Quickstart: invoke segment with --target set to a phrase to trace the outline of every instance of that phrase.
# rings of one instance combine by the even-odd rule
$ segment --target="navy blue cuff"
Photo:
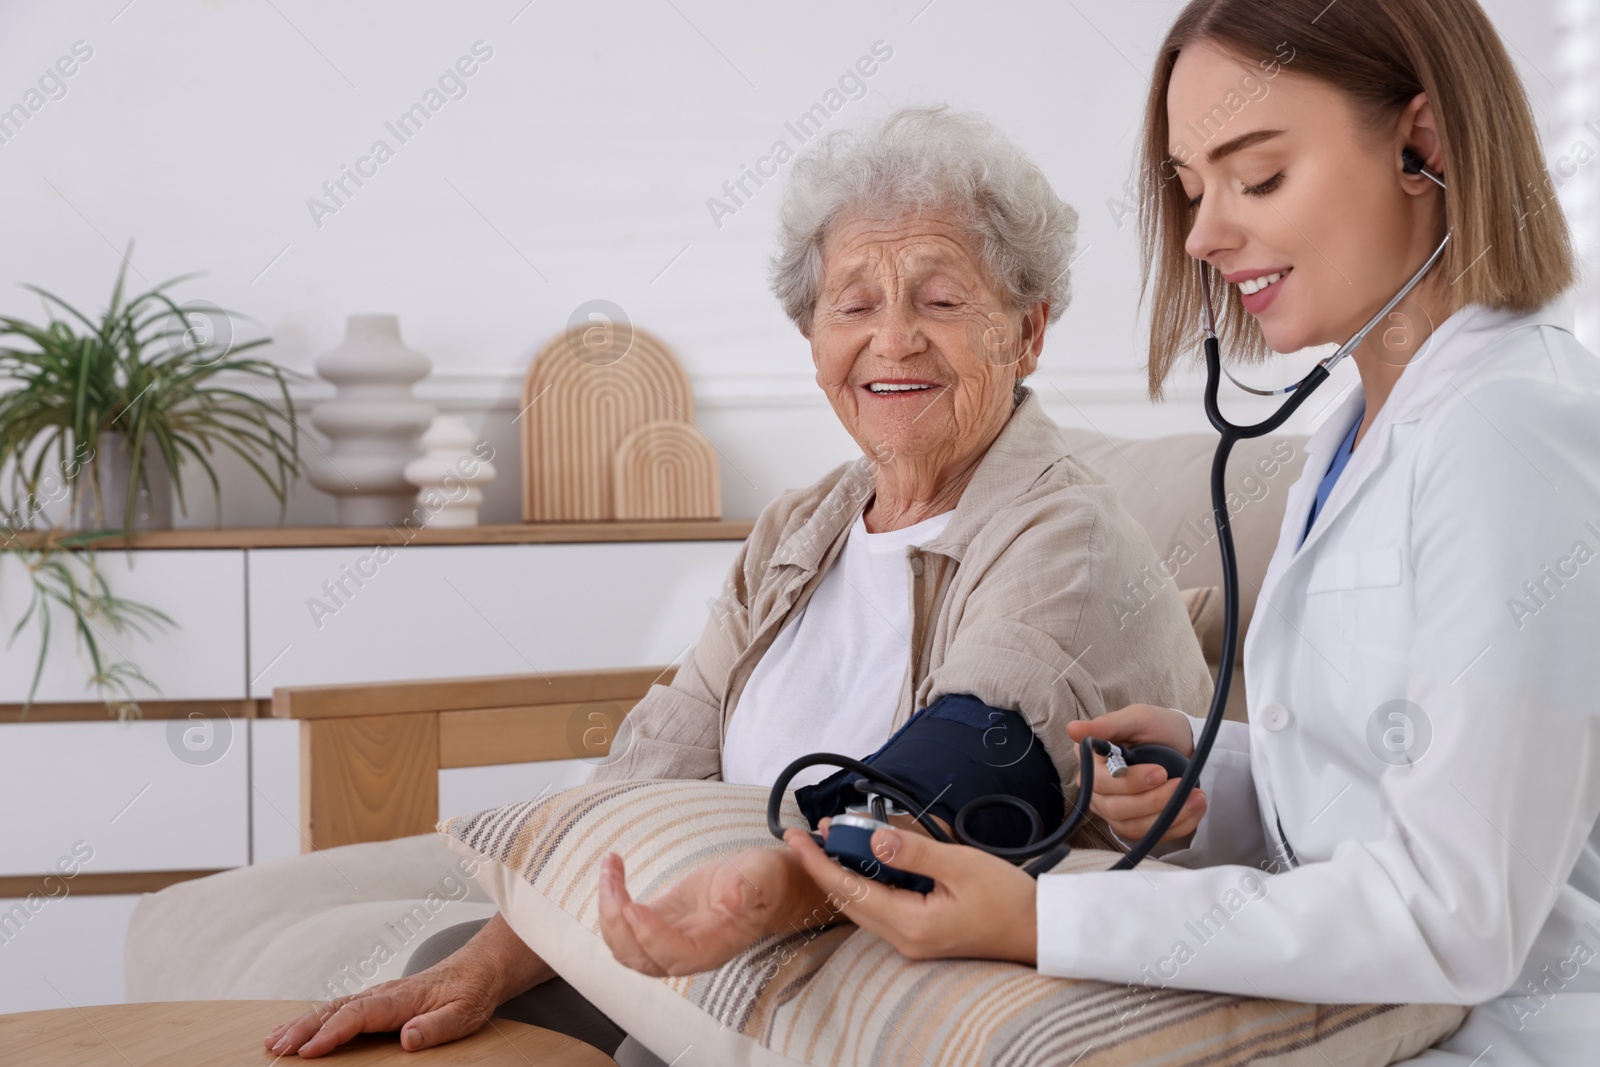
[[[993,794],[1010,795],[1030,804],[1041,818],[1043,834],[1054,830],[1065,818],[1065,800],[1054,765],[1023,716],[1015,710],[995,708],[968,694],[947,694],[917,713],[876,752],[862,761],[910,786],[910,794],[928,806],[928,812],[953,826],[957,812],[972,799]],[[848,806],[861,804],[865,796],[853,786],[863,776],[843,769],[821,782],[795,790],[798,805],[813,828],[825,817],[842,814]],[[1030,824],[1020,812],[1003,805],[985,805],[968,818],[965,831],[974,839],[993,846],[1016,847],[1026,843]]]

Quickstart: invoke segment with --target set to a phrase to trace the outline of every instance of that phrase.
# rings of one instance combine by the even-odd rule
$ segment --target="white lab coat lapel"
[[[1297,481],[1290,487],[1277,545],[1257,595],[1256,619],[1266,621],[1276,603],[1274,596],[1290,566],[1301,556],[1299,549],[1300,535],[1318,486],[1339,443],[1365,399],[1361,385],[1356,379],[1342,399],[1335,401],[1334,409],[1303,446],[1307,458]],[[1259,632],[1269,628],[1253,625],[1246,634],[1246,645]],[[1325,527],[1319,516],[1316,533]],[[1333,502],[1330,497],[1324,508]]]
[[[1340,476],[1303,543],[1299,539],[1316,492],[1339,445],[1365,403],[1364,389],[1357,378],[1306,443],[1307,461],[1287,500],[1279,541],[1261,587],[1253,622],[1244,642],[1253,735],[1262,728],[1257,720],[1267,702],[1281,701],[1293,685],[1291,680],[1323,669],[1322,657],[1303,658],[1306,593],[1312,570],[1329,549],[1322,545],[1338,527],[1338,516],[1361,500],[1363,488],[1382,472],[1392,449],[1396,426],[1414,421],[1449,380],[1452,372],[1482,338],[1457,338],[1466,322],[1478,316],[1480,309],[1471,309],[1448,320],[1436,332],[1423,357],[1409,364]],[[1255,781],[1268,841],[1277,841],[1278,809],[1263,736],[1252,748]]]
[[[1363,485],[1381,468],[1389,452],[1394,424],[1393,411],[1387,403],[1373,421],[1361,443],[1351,454],[1345,468],[1336,481],[1305,540],[1296,550],[1291,560],[1310,558],[1316,546],[1326,535],[1337,516],[1357,498]],[[1302,529],[1316,491],[1339,445],[1364,404],[1364,391],[1358,382],[1335,413],[1318,431],[1329,431],[1325,441],[1326,454],[1317,454],[1313,478],[1307,481],[1308,490],[1299,517]]]
[[[1332,489],[1303,545],[1299,540],[1314,496],[1340,442],[1366,401],[1359,378],[1304,445],[1308,457],[1301,476],[1291,489],[1277,547],[1257,598],[1273,604],[1272,595],[1290,570],[1309,565],[1316,557],[1315,547],[1326,537],[1338,515],[1359,498],[1362,486],[1381,470],[1391,450],[1397,425],[1415,422],[1448,385],[1453,371],[1517,319],[1517,314],[1473,306],[1452,315],[1430,337],[1420,357],[1411,360]]]
[[[1298,553],[1304,555],[1325,537],[1338,515],[1357,498],[1364,483],[1380,470],[1393,445],[1397,425],[1417,421],[1448,383],[1456,369],[1487,342],[1491,333],[1482,328],[1513,319],[1512,313],[1499,313],[1471,306],[1448,318],[1426,341],[1420,354],[1410,361],[1329,494],[1315,524]],[[1362,402],[1353,397],[1346,398],[1346,406],[1328,423],[1335,423],[1326,458],[1321,460],[1315,484],[1320,482],[1335,449],[1355,417],[1355,408]]]

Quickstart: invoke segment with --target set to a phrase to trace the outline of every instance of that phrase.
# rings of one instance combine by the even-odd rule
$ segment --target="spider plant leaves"
[[[116,595],[100,570],[93,552],[71,551],[116,533],[97,532],[89,537],[62,538],[36,550],[13,549],[32,580],[28,605],[12,628],[6,646],[10,647],[31,622],[37,620],[40,648],[22,710],[23,718],[30,709],[43,675],[52,636],[54,610],[60,607],[71,621],[75,643],[85,658],[89,684],[121,718],[139,713],[134,682],[159,695],[160,689],[120,652],[109,634],[133,633],[148,639],[156,629],[176,625],[170,616],[153,607]],[[119,658],[112,659],[104,650],[109,647]]]
[[[96,318],[40,286],[23,286],[41,299],[46,322],[0,315],[0,469],[10,468],[10,501],[0,517],[0,551],[18,556],[31,582],[30,600],[10,639],[34,625],[43,639],[25,706],[31,705],[42,677],[54,609],[64,610],[85,660],[90,682],[120,714],[138,710],[132,686],[150,681],[116,649],[112,634],[149,632],[173,622],[157,609],[114,595],[94,562],[96,542],[133,531],[46,531],[42,538],[19,540],[10,533],[17,525],[33,527],[58,489],[65,487],[70,512],[77,514],[81,493],[100,493],[101,440],[112,434],[127,441],[130,473],[123,515],[131,525],[139,491],[149,487],[149,471],[159,462],[169,470],[179,509],[188,514],[181,473],[186,459],[199,469],[220,509],[221,480],[214,461],[225,453],[236,457],[270,490],[284,514],[293,481],[301,474],[300,437],[288,380],[303,377],[255,354],[268,338],[235,341],[231,328],[244,317],[209,304],[179,304],[168,290],[199,275],[183,274],[130,297],[126,282],[131,243],[116,277],[108,306]]]
[[[123,260],[108,308],[97,321],[48,289],[25,286],[43,300],[50,321],[43,326],[5,315],[0,320],[0,376],[19,384],[0,396],[0,464],[14,463],[13,488],[26,499],[35,498],[48,466],[66,466],[71,449],[92,450],[105,433],[121,434],[129,441],[131,468],[125,514],[131,515],[139,490],[148,486],[149,443],[172,472],[178,505],[186,515],[188,502],[178,473],[184,456],[196,459],[220,507],[220,480],[209,460],[221,449],[234,453],[262,480],[284,511],[293,480],[301,473],[298,427],[287,383],[292,373],[250,353],[269,341],[263,338],[234,342],[230,326],[240,316],[207,306],[230,327],[228,338],[198,336],[190,318],[196,311],[173,300],[166,290],[197,275],[182,275],[125,299],[126,264]],[[274,398],[228,384],[253,380],[273,386]],[[74,498],[84,485],[73,479]]]

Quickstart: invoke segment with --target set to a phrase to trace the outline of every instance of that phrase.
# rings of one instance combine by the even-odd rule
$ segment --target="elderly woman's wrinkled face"
[[[823,247],[823,281],[809,333],[818,380],[843,424],[867,454],[881,463],[924,468],[936,479],[941,471],[959,469],[985,451],[1012,412],[1014,382],[1036,367],[1045,320],[1045,304],[1022,313],[1010,307],[1001,290],[980,267],[966,229],[950,213],[926,212],[916,217],[887,220],[852,215],[831,226]]]

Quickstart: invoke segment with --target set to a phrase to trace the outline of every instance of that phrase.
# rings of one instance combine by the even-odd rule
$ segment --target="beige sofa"
[[[303,720],[303,732],[315,721],[327,728],[302,745],[304,794],[322,813],[307,837],[319,850],[177,884],[142,898],[131,920],[125,949],[126,987],[129,1001],[205,999],[322,999],[397,977],[418,943],[452,923],[491,916],[495,908],[478,886],[462,876],[456,858],[436,835],[427,831],[436,810],[435,763],[390,757],[390,733],[361,728],[335,729],[335,724],[380,721],[366,705],[361,719]],[[1215,436],[1196,434],[1137,440],[1108,438],[1091,430],[1067,430],[1074,454],[1114,483],[1125,505],[1144,526],[1180,588],[1218,586],[1220,575],[1207,486]],[[1271,437],[1238,445],[1230,466],[1231,507],[1240,562],[1242,626],[1248,628],[1258,589],[1278,534],[1287,492],[1304,463],[1303,437]],[[430,708],[446,715],[479,715],[503,726],[540,713],[506,694],[492,710],[448,701],[483,700],[483,692],[513,693],[508,679],[461,695],[463,687],[434,682],[356,694],[364,705],[409,701],[406,719],[422,721]],[[362,803],[404,807],[407,821],[368,821],[348,812]],[[560,708],[577,707],[571,700],[623,696],[614,678],[591,684]],[[339,695],[297,692],[296,699],[329,715]],[[1124,601],[1103,606],[1111,625],[1119,611],[1137,610],[1139,590],[1130,588]],[[1228,714],[1243,718],[1246,698],[1236,670]],[[343,744],[370,746],[346,765],[338,759]],[[415,764],[413,778],[380,777],[399,764]],[[529,750],[507,744],[505,763],[529,759]],[[330,802],[323,794],[347,786],[352,802]],[[1204,641],[1213,666],[1220,651],[1215,634]],[[627,679],[635,698],[644,684]],[[365,780],[351,767],[381,776]]]

